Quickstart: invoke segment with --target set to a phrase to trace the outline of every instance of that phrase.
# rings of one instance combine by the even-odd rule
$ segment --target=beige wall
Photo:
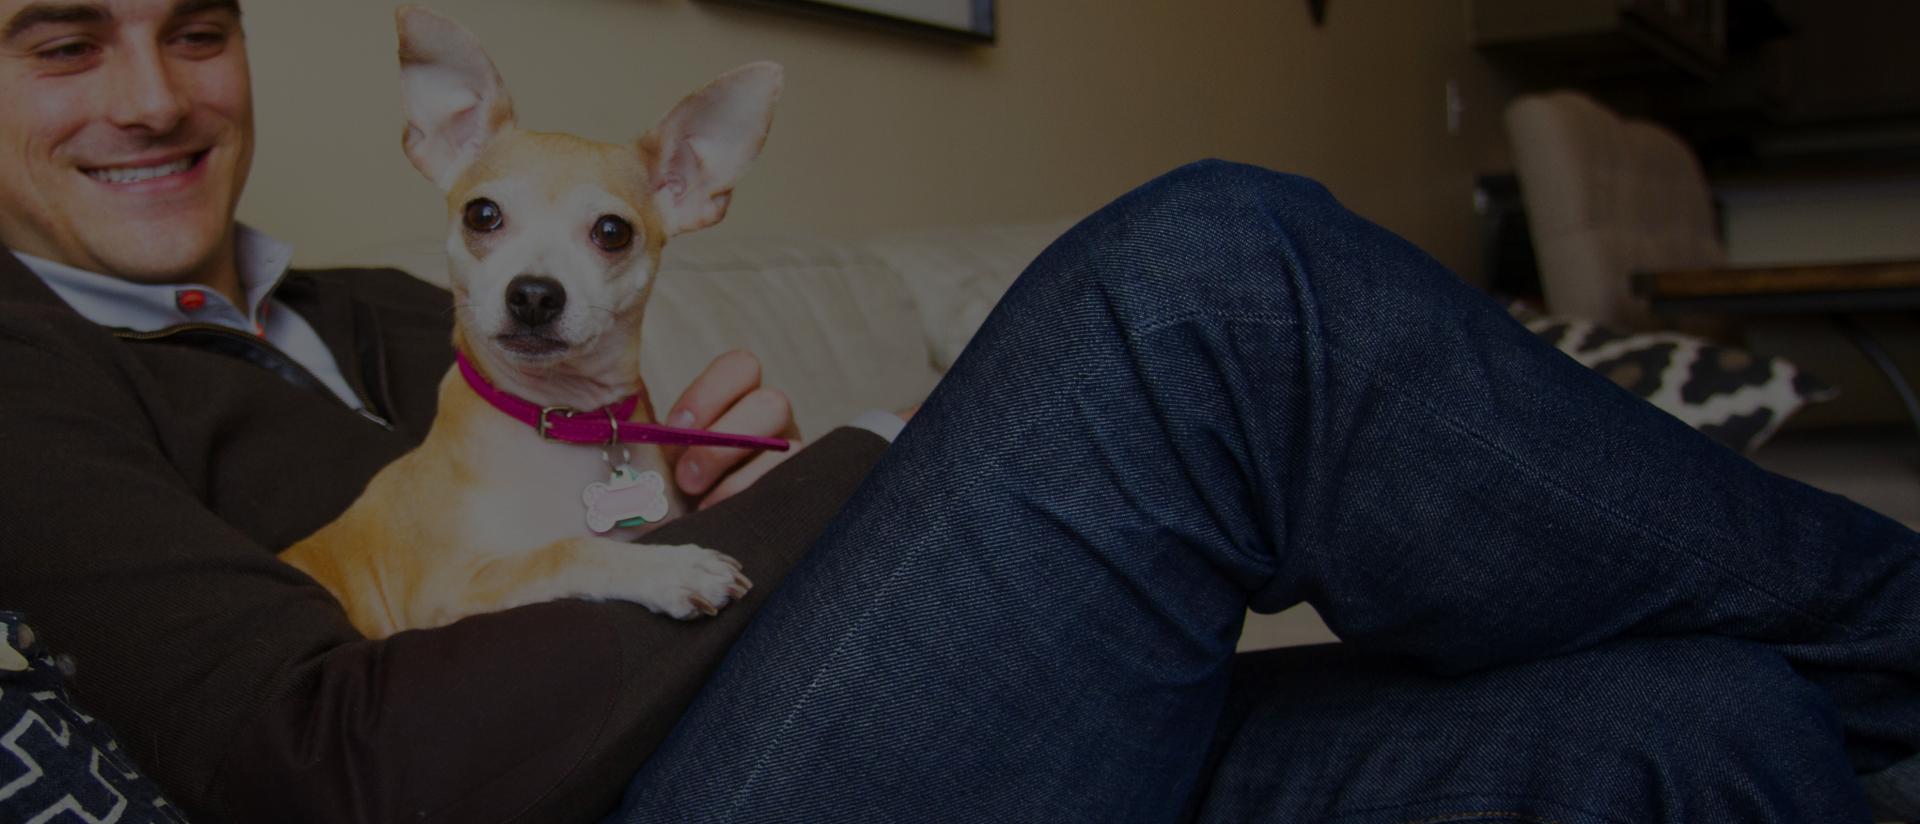
[[[738,195],[727,223],[713,232],[866,235],[956,223],[1006,222],[1081,214],[1159,171],[1191,159],[1220,155],[1322,178],[1347,204],[1403,234],[1472,278],[1479,267],[1471,200],[1473,172],[1505,165],[1492,79],[1467,46],[1460,0],[1370,0],[1332,4],[1327,28],[1315,29],[1297,0],[1001,0],[999,45],[970,49],[888,32],[699,0],[434,0],[430,6],[462,21],[485,41],[512,90],[523,125],[616,140],[639,133],[681,95],[728,67],[766,57],[786,64],[789,83],[767,152]],[[388,0],[259,1],[246,9],[257,88],[260,146],[243,218],[295,242],[302,263],[351,262],[401,246],[433,247],[441,230],[441,201],[401,155],[391,10]],[[1467,102],[1463,138],[1446,135],[1442,88],[1449,77],[1460,80]]]
[[[1759,182],[1726,184],[1715,187],[1724,213],[1729,262],[1734,265],[1769,265],[1857,260],[1920,259],[1920,175],[1825,180],[1804,178],[1769,183]]]

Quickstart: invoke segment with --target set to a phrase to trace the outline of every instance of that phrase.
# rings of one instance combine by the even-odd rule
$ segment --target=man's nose
[[[550,277],[534,275],[521,275],[514,278],[507,286],[507,302],[509,313],[513,318],[530,328],[541,327],[558,317],[564,309],[566,302],[566,293],[562,284]]]
[[[109,117],[115,125],[125,128],[138,128],[157,133],[171,132],[187,116],[192,104],[191,98],[164,57],[156,49],[132,49],[122,52],[114,63],[109,105]]]

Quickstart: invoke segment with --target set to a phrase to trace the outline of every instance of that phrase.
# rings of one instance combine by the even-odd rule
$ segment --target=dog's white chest
[[[621,526],[618,522],[639,515],[654,524],[678,512],[678,503],[659,449],[634,444],[625,448],[630,460],[623,463],[621,450],[606,451],[598,447],[556,444],[528,436],[489,452],[484,480],[473,487],[460,514],[471,546],[490,555],[515,554],[565,538],[596,535],[617,540],[632,540],[650,530],[650,526]]]

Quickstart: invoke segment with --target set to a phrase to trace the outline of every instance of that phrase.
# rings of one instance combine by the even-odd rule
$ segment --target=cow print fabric
[[[1747,453],[1759,448],[1790,416],[1808,404],[1832,399],[1838,392],[1782,358],[1762,356],[1681,333],[1667,332],[1632,333],[1583,320],[1547,316],[1517,302],[1509,304],[1510,313],[1540,338],[1591,369],[1725,445]]]

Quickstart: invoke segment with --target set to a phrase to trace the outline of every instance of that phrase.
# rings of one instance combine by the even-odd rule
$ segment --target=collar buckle
[[[569,417],[577,414],[577,410],[564,406],[548,406],[540,409],[537,421],[537,433],[542,439],[553,440],[553,437],[549,434],[550,426],[549,416],[554,413],[559,413]]]

